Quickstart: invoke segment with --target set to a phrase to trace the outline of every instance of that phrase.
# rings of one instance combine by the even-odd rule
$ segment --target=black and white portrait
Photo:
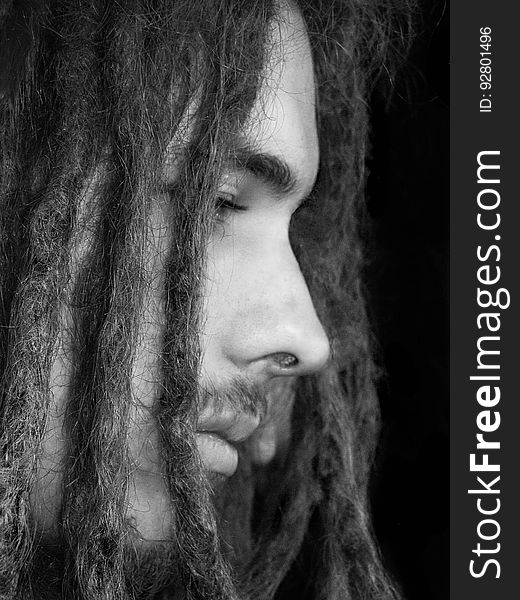
[[[401,0],[3,0],[0,15],[0,600],[389,600],[445,599],[446,561],[443,437],[445,425],[446,232],[444,55],[439,50],[445,23],[440,3]],[[442,450],[435,463],[426,450],[434,437]],[[435,491],[427,491],[430,477],[437,477]]]

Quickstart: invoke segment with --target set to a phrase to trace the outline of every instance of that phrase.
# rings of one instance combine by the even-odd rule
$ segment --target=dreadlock
[[[194,429],[200,353],[198,337],[205,248],[214,208],[212,200],[227,149],[255,103],[267,57],[266,41],[269,23],[280,13],[278,4],[267,0],[125,0],[58,0],[42,3],[9,1],[0,9],[1,53],[8,58],[0,76],[0,422],[2,448],[0,474],[0,599],[35,598],[33,560],[39,535],[31,514],[30,499],[52,398],[52,368],[61,349],[70,348],[70,389],[64,424],[67,448],[59,519],[63,545],[58,586],[64,598],[120,600],[153,596],[158,589],[139,589],[126,566],[132,553],[131,529],[125,517],[129,491],[128,423],[131,419],[130,380],[151,275],[149,266],[150,224],[167,154],[175,147],[175,179],[168,218],[173,236],[166,261],[165,331],[161,356],[161,390],[155,411],[173,519],[170,577],[176,580],[171,592],[190,599],[265,600],[283,592],[297,564],[309,564],[308,546],[312,546],[312,581],[307,592],[314,599],[391,599],[399,596],[384,572],[371,531],[367,507],[367,485],[378,427],[373,367],[361,284],[364,169],[368,135],[367,97],[382,73],[391,73],[396,47],[405,48],[407,26],[406,0],[301,0],[299,8],[307,25],[315,65],[321,161],[316,203],[298,212],[291,225],[291,240],[319,315],[332,343],[334,359],[325,372],[298,381],[288,458],[272,467],[278,485],[260,493],[254,468],[244,460],[230,487],[221,513],[234,514],[229,533],[217,522],[208,485],[197,455]],[[62,306],[70,307],[65,323]]]

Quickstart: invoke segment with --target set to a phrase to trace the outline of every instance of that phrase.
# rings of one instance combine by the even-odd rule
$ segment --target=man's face
[[[207,400],[198,418],[196,438],[201,461],[211,481],[233,476],[238,461],[235,444],[245,441],[255,461],[266,464],[273,457],[283,437],[291,402],[273,391],[295,377],[322,369],[329,356],[329,343],[314,309],[312,301],[289,242],[289,225],[292,215],[311,190],[316,179],[319,157],[316,123],[313,67],[307,35],[300,15],[293,9],[284,9],[282,23],[271,26],[270,57],[260,94],[242,134],[241,156],[228,165],[219,185],[218,215],[207,250],[201,342],[203,353],[199,385]],[[160,392],[160,358],[164,318],[164,258],[171,242],[160,201],[153,214],[149,271],[154,275],[146,295],[131,383],[133,410],[128,432],[132,468],[127,515],[144,541],[167,539],[171,528],[170,502],[161,471],[159,441],[152,409]],[[62,472],[66,445],[63,430],[63,417],[70,393],[71,353],[67,312],[64,308],[59,354],[50,373],[53,400],[31,503],[37,523],[52,536],[55,530],[61,501]],[[268,397],[267,415],[255,415],[225,401],[214,400],[238,383],[263,389]]]

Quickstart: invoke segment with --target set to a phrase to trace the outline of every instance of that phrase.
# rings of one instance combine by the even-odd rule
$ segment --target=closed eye
[[[234,195],[220,192],[216,197],[215,206],[215,219],[219,222],[225,222],[228,217],[230,212],[243,212],[247,210],[247,207],[237,203]]]

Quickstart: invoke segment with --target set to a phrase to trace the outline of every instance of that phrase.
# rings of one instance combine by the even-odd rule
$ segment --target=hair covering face
[[[333,359],[325,372],[300,379],[296,387],[288,460],[274,463],[270,488],[246,460],[219,503],[219,530],[209,486],[200,464],[194,436],[200,363],[201,286],[207,240],[214,216],[214,193],[232,142],[247,120],[259,91],[269,50],[267,32],[281,11],[269,2],[209,1],[136,1],[123,4],[66,0],[46,3],[8,3],[0,14],[6,51],[14,52],[1,101],[0,294],[0,412],[3,450],[0,477],[0,598],[28,598],[33,594],[41,557],[29,506],[41,444],[49,416],[52,368],[63,331],[60,306],[71,305],[70,329],[74,360],[63,433],[68,445],[59,522],[59,548],[45,547],[52,566],[45,584],[62,588],[64,597],[122,599],[153,596],[164,587],[191,598],[272,598],[294,564],[311,565],[317,598],[392,598],[396,595],[381,568],[366,509],[366,488],[378,421],[361,280],[363,257],[359,241],[367,132],[366,99],[395,26],[388,2],[303,2],[299,9],[306,22],[315,66],[320,165],[315,201],[298,212],[291,224],[291,242],[332,345]],[[144,555],[132,541],[132,529],[126,518],[131,468],[128,435],[132,407],[127,398],[149,275],[146,261],[154,196],[164,172],[168,147],[181,140],[168,218],[172,241],[166,260],[165,330],[161,351],[161,393],[154,409],[166,485],[171,500],[173,541]],[[73,267],[70,259],[73,248],[89,248]],[[195,102],[197,108],[187,128],[186,117]]]

